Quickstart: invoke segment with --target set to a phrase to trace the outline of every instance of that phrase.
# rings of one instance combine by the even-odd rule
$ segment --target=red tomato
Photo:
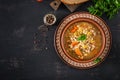
[[[44,0],[35,0],[40,3],[41,2]]]

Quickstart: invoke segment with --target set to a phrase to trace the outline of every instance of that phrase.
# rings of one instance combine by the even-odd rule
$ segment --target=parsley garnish
[[[103,16],[101,15],[106,14],[109,18],[110,19],[116,14],[117,14],[120,9],[120,0],[91,0],[93,1],[93,5],[92,5],[89,7],[88,8],[89,12],[94,15]]]
[[[101,60],[101,58],[96,58],[94,61],[94,63],[99,63]]]
[[[81,35],[81,36],[77,38],[78,41],[82,40],[80,41],[86,40],[87,36],[84,34]]]

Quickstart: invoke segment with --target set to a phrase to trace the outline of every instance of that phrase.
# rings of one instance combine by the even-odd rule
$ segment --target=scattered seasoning
[[[33,40],[33,44],[34,50],[39,51],[45,49],[46,47],[46,40],[48,28],[47,29],[45,25],[41,25],[38,29],[38,30],[34,35]],[[46,49],[46,50],[47,50],[48,49]]]
[[[40,3],[44,1],[42,0],[35,0]]]
[[[48,30],[48,29],[46,25],[42,25],[38,27],[38,29],[41,33],[45,35]]]
[[[33,39],[33,44],[34,50],[40,51],[42,50],[46,50],[49,48],[46,47],[47,43],[47,37],[48,27],[46,26],[52,25],[56,22],[56,18],[54,14],[46,14],[43,19],[44,20],[44,24],[38,27],[38,32],[35,33]]]
[[[96,58],[94,61],[94,63],[99,63],[101,60],[101,58]]]
[[[45,49],[47,50],[49,48],[46,47]]]

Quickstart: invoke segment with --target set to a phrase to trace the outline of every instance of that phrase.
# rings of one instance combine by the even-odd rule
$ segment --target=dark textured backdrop
[[[103,63],[96,67],[91,69],[85,70],[79,70],[72,68],[68,66],[60,60],[60,59],[55,51],[53,43],[54,41],[54,33],[56,28],[58,24],[63,18],[69,14],[70,14],[69,10],[62,4],[59,8],[55,13],[57,17],[57,21],[55,25],[48,28],[50,29],[46,32],[46,36],[45,38],[45,33],[39,33],[38,27],[43,24],[43,17],[46,13],[53,12],[53,10],[49,5],[49,3],[53,0],[45,0],[41,3],[38,3],[34,0],[0,0],[0,80],[50,80],[54,79],[59,80],[120,80],[120,68],[119,70],[120,64],[120,13],[113,18],[112,20],[108,20],[106,16],[102,16],[102,17],[106,22],[109,26],[111,30],[113,40],[112,41],[112,47],[108,57],[106,59]],[[87,7],[91,4],[91,2],[87,2],[79,7],[76,11],[87,11]],[[34,40],[35,32],[37,36],[38,41],[40,39],[45,39],[47,43],[44,42],[38,43],[38,49],[33,48],[36,46]],[[43,46],[42,50],[37,50],[42,46]]]

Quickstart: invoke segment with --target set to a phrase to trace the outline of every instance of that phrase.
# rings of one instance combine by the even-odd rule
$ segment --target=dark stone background
[[[120,28],[120,13],[113,18],[112,20],[108,20],[106,16],[102,16],[102,17],[110,27],[112,35],[112,47],[108,57],[106,59],[103,63],[96,67],[91,69],[85,70],[79,70],[68,66],[64,63],[61,60],[58,56],[54,48],[53,41],[54,43],[54,35],[55,29],[56,29],[59,22],[66,16],[72,13],[62,4],[59,8],[55,13],[57,20],[56,24],[53,26],[49,27],[49,29],[46,33],[41,33],[38,29],[39,26],[43,24],[43,16],[46,14],[54,11],[49,5],[49,3],[53,0],[45,0],[41,3],[36,2],[36,0],[0,0],[0,80],[55,80],[106,80],[120,80]],[[43,40],[43,42],[39,42],[39,44],[38,48],[43,45],[42,50],[39,50],[35,49],[34,38],[36,32],[37,38],[38,40],[42,39],[46,40],[46,44]],[[87,3],[81,5],[76,11],[87,11],[87,7],[91,4],[91,2],[87,2]]]

